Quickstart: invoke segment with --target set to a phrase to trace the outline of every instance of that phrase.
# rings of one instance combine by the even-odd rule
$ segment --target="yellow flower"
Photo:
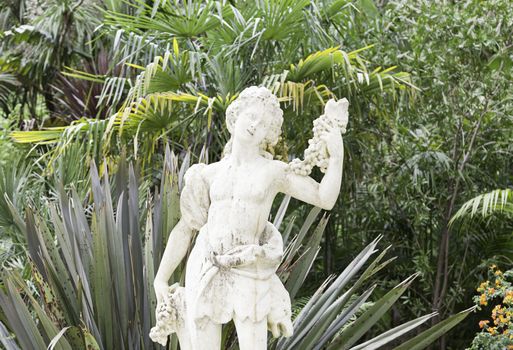
[[[497,276],[501,276],[503,273],[499,270],[497,270],[497,272],[496,270],[494,274]]]
[[[502,316],[504,315],[500,315],[499,318],[500,322],[503,323],[508,323],[510,319],[507,317]]]
[[[496,327],[490,327],[486,330],[492,335],[493,335],[497,333],[496,331]]]
[[[481,329],[485,327],[489,322],[489,320],[482,320],[479,322],[479,326]]]
[[[480,305],[485,305],[486,307],[487,303],[486,296],[485,294],[481,294],[480,299]]]
[[[485,281],[484,283],[483,281],[477,289],[478,292],[483,292],[487,287],[488,289],[489,281]]]
[[[492,317],[494,318],[498,315],[496,314],[501,314],[503,313],[503,309],[502,309],[501,305],[496,305],[492,311]]]

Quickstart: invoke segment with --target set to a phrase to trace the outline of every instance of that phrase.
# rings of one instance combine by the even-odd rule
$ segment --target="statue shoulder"
[[[183,220],[188,226],[195,230],[200,230],[203,225],[207,222],[208,212],[210,201],[209,193],[211,172],[215,167],[207,164],[193,164],[186,172],[184,176],[185,185],[182,190],[180,197],[180,208]]]
[[[191,166],[186,172],[184,176],[185,184],[190,184],[195,183],[202,182],[208,185],[215,176],[219,170],[222,165],[220,160],[220,162],[211,163],[211,164],[198,163]]]
[[[282,192],[283,190],[287,185],[288,179],[288,175],[290,172],[290,168],[289,164],[279,160],[271,160],[271,167],[273,175],[275,185],[276,185],[279,192]]]
[[[279,160],[272,160],[271,163],[271,165],[274,171],[276,171],[279,175],[283,175],[284,176],[289,172],[290,168],[289,163],[284,162]]]
[[[184,177],[185,185],[190,185],[195,184],[199,182],[203,182],[204,172],[207,165],[199,163],[200,164],[195,164],[189,167],[185,173]]]

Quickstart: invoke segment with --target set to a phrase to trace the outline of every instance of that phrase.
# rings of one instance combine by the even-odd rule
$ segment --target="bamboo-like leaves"
[[[328,348],[329,350],[342,349],[348,349],[370,329],[384,314],[404,292],[413,281],[416,276],[415,275],[408,278],[391,290],[383,297],[377,301],[367,310],[337,336],[333,341]]]
[[[356,346],[351,348],[351,350],[373,350],[378,349],[395,339],[401,336],[418,327],[436,315],[438,313],[433,313],[426,315],[405,323],[394,328],[379,335],[378,336]]]
[[[280,339],[277,344],[276,349],[295,349],[301,346],[312,345],[322,339],[322,343],[329,341],[336,331],[345,324],[342,322],[337,329],[330,327],[338,324],[333,322],[352,295],[356,292],[356,288],[352,288],[342,296],[346,285],[365,263],[374,252],[378,241],[376,240],[366,247],[338,277],[327,287],[329,280],[324,283],[312,297],[296,318],[294,322],[295,333],[293,337],[286,339]],[[316,333],[311,332],[314,327],[320,324],[325,326],[318,328]],[[352,310],[351,314],[357,311],[358,307],[347,310]],[[331,333],[331,336],[322,338],[327,333]],[[371,265],[368,269],[373,270],[375,265]],[[375,261],[377,262],[382,257],[382,255]]]
[[[294,321],[294,335],[288,339],[283,338],[271,344],[271,348],[276,350],[289,349],[309,350],[334,349],[377,349],[382,346],[416,328],[437,314],[430,314],[405,323],[379,335],[353,348],[354,344],[374,325],[375,325],[404,292],[413,281],[416,275],[411,276],[391,290],[368,308],[353,321],[353,318],[372,294],[374,286],[363,291],[359,291],[363,284],[394,259],[382,261],[388,249],[386,249],[370,262],[358,279],[348,288],[349,283],[358,273],[376,251],[379,236],[359,254],[336,279],[328,278],[308,301]],[[427,332],[424,346],[431,343],[465,317],[455,315],[435,326]],[[313,211],[304,223],[311,223],[303,227],[302,231],[310,227],[318,212]],[[310,263],[315,259],[315,254],[309,255],[305,254],[300,258]],[[302,235],[301,232],[289,245],[289,249],[294,250],[294,246]],[[323,219],[316,230],[322,230],[324,226]],[[288,283],[298,278],[291,274]],[[313,234],[311,241],[315,241],[316,233]],[[307,252],[312,248],[309,244]],[[468,315],[468,310],[463,313]]]

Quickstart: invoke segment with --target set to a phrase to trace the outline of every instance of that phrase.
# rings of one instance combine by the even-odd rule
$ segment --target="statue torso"
[[[228,158],[215,164],[215,171],[211,172],[210,187],[210,205],[207,224],[209,242],[214,252],[221,254],[234,247],[241,245],[258,244],[258,239],[264,228],[268,218],[273,201],[277,193],[277,185],[281,173],[275,162],[262,158],[255,162],[239,164],[233,164]]]

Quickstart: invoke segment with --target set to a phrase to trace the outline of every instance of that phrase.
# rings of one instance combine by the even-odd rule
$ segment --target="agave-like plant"
[[[29,284],[14,270],[3,272],[4,289],[0,291],[0,341],[6,349],[153,349],[162,348],[150,341],[148,333],[155,320],[155,299],[152,288],[154,273],[159,264],[168,234],[179,217],[179,189],[190,160],[187,156],[180,168],[176,157],[167,149],[159,186],[149,195],[149,183],[137,177],[137,171],[122,158],[113,177],[109,177],[104,163],[102,180],[94,163],[91,167],[91,200],[81,198],[75,190],[68,195],[62,185],[57,186],[57,199],[48,202],[45,208],[37,211],[28,206],[23,219],[14,206],[10,207],[17,226],[26,235],[32,270]],[[270,340],[269,349],[346,349],[352,347],[384,314],[415,278],[410,277],[361,312],[361,308],[374,290],[367,287],[374,274],[392,260],[382,261],[387,249],[371,260],[380,239],[376,239],[362,251],[338,277],[329,277],[309,300],[294,320],[295,335],[288,339]],[[278,227],[286,220],[283,233],[287,248],[279,274],[294,301],[316,258],[327,218],[323,217],[314,225],[320,212],[319,208],[313,208],[297,233],[293,234],[296,227],[295,219],[284,220],[289,198],[285,198],[275,217],[274,224]],[[355,347],[355,349],[373,349],[395,339],[429,319],[433,313],[407,323]],[[452,317],[415,338],[413,343],[427,344],[468,315],[468,310]],[[224,348],[232,348],[236,344],[232,328],[225,328]],[[183,266],[172,277],[173,281],[183,281]],[[177,340],[172,338],[167,348],[178,349]],[[359,309],[362,314],[354,318]]]

